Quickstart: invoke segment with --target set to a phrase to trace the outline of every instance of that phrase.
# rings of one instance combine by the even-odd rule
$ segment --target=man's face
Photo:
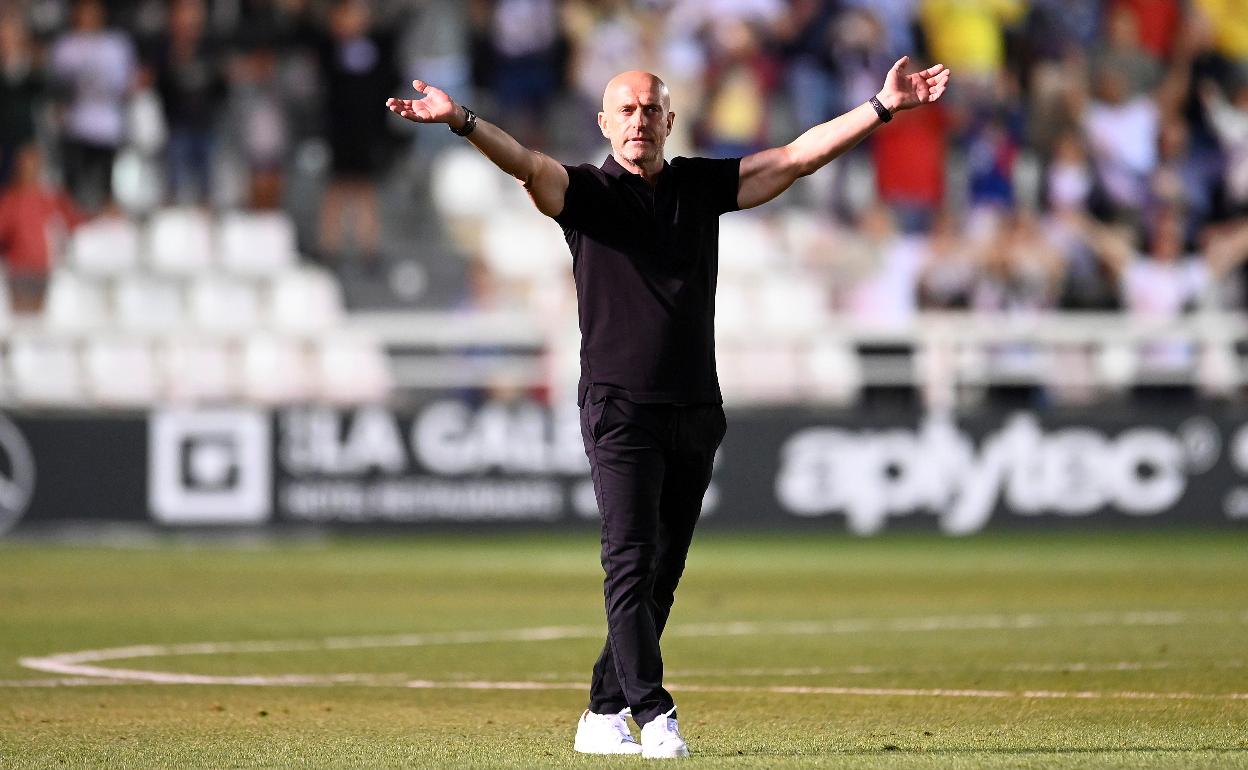
[[[639,166],[645,166],[662,159],[665,141],[671,131],[675,115],[670,109],[670,102],[666,87],[658,80],[644,73],[626,73],[613,79],[604,94],[603,110],[599,115],[599,125],[603,134],[611,143],[613,152],[617,157]]]

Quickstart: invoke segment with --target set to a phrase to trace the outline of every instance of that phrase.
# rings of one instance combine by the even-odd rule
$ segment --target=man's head
[[[639,71],[627,71],[616,76],[607,84],[603,98],[603,109],[598,118],[600,128],[603,134],[611,143],[613,153],[618,159],[644,169],[662,164],[665,142],[672,129],[675,113],[670,111],[670,96],[666,85],[655,75]]]

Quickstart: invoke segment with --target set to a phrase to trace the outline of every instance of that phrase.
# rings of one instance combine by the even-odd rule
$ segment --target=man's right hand
[[[527,192],[540,212],[553,218],[563,210],[569,178],[564,166],[549,157],[525,148],[503,130],[483,119],[478,119],[476,126],[467,140],[498,167],[524,184]],[[413,80],[412,84],[415,90],[424,94],[423,98],[409,100],[394,98],[387,99],[386,106],[396,114],[415,123],[445,123],[457,131],[463,127],[467,117],[462,107],[458,105],[443,91],[420,80]]]
[[[415,90],[424,94],[424,98],[414,99],[389,98],[385,104],[391,111],[408,120],[418,123],[446,123],[454,128],[461,128],[466,116],[457,104],[443,91],[420,80],[413,80],[412,85]]]

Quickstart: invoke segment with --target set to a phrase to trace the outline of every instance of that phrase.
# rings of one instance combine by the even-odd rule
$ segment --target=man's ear
[[[598,112],[598,123],[601,133],[605,138],[610,139],[610,136],[607,127],[606,116],[604,112]]]
[[[675,113],[669,111],[667,117],[667,135],[670,136],[674,123],[676,117]]]

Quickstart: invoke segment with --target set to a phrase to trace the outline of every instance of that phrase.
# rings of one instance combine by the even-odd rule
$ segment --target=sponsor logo
[[[570,514],[581,519],[597,519],[598,510],[582,440],[577,408],[549,407],[529,402],[491,402],[475,407],[459,400],[432,401],[414,415],[397,415],[384,407],[364,407],[347,411],[322,407],[293,408],[281,412],[278,423],[279,506],[284,516],[294,520],[321,522],[419,522],[556,521]],[[710,515],[719,503],[718,489],[712,484],[704,499],[703,515]]]
[[[476,408],[458,400],[435,401],[413,416],[399,416],[380,406],[347,411],[318,407],[288,409],[279,416],[278,458],[283,475],[277,494],[284,515],[295,520],[324,522],[519,521],[554,521],[582,498],[568,482],[587,476],[588,464],[582,447],[576,410],[550,409],[537,404],[492,402]]]
[[[30,446],[18,427],[6,417],[0,414],[0,535],[12,528],[25,513],[29,506],[35,487],[35,462]]]
[[[272,484],[270,422],[265,412],[250,410],[216,410],[194,411],[174,410],[154,413],[149,421],[149,491],[151,512],[156,520],[168,524],[257,524],[265,522],[271,514]]]
[[[941,529],[949,534],[968,534],[982,530],[998,505],[1020,516],[1048,514],[1079,518],[1109,507],[1132,516],[1154,516],[1170,510],[1184,496],[1190,475],[1211,469],[1220,450],[1220,438],[1213,424],[1188,422],[1176,433],[1153,427],[1133,427],[1113,437],[1086,425],[1045,431],[1033,415],[1021,413],[1009,419],[1001,429],[986,436],[979,447],[947,418],[930,417],[916,429],[863,430],[811,428],[793,435],[783,444],[775,491],[782,508],[795,515],[811,517],[843,513],[852,532],[865,535],[881,531],[889,518],[923,512],[937,515]]]

